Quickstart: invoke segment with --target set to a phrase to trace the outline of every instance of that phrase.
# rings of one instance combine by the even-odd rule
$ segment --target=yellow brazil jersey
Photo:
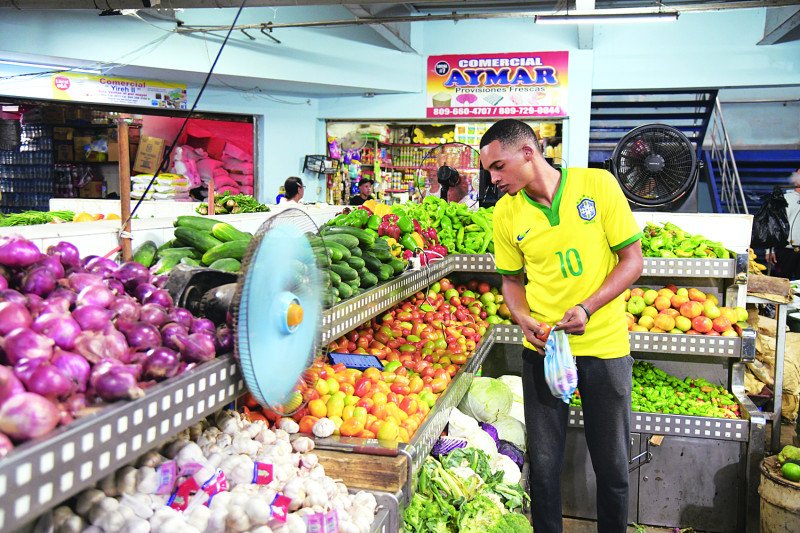
[[[566,310],[589,297],[599,288],[618,261],[615,252],[641,238],[641,233],[624,195],[614,177],[604,169],[562,169],[562,177],[551,208],[535,202],[523,190],[513,196],[505,195],[496,205],[493,219],[496,268],[499,274],[518,274],[525,271],[527,277],[526,298],[533,318],[552,325],[562,319]],[[621,295],[593,313],[582,336],[569,335],[573,355],[612,358],[627,356],[630,351],[629,337],[624,312],[624,299]]]

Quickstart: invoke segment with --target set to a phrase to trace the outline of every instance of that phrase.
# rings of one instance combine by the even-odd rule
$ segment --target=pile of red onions
[[[186,309],[175,307],[171,296],[163,287],[166,278],[153,276],[142,264],[130,262],[119,265],[108,259],[92,256],[81,259],[76,246],[62,241],[42,254],[33,243],[18,237],[2,237],[0,241],[0,407],[0,458],[8,453],[16,443],[45,435],[58,426],[86,413],[98,403],[139,398],[152,383],[169,378],[232,349],[233,338],[228,326],[217,327],[209,320],[195,317]]]

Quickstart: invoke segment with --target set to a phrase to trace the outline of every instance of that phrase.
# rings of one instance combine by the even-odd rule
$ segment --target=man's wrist
[[[587,322],[591,317],[592,313],[591,312],[586,305],[582,303],[578,303],[577,306],[581,308],[585,313],[587,318]]]

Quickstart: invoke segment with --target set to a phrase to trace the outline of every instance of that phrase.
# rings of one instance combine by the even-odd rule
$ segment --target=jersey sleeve
[[[633,215],[626,197],[616,180],[608,171],[602,171],[603,190],[602,215],[603,226],[609,246],[615,252],[641,239],[642,233]]]
[[[524,269],[524,260],[521,251],[513,239],[510,211],[507,205],[499,205],[495,208],[495,212],[493,222],[493,235],[495,255],[496,271],[502,275],[514,275],[522,273]]]

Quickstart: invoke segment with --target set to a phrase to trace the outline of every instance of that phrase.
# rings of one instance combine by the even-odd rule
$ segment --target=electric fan
[[[695,148],[683,133],[673,127],[661,124],[651,124],[637,127],[626,134],[616,146],[610,160],[606,161],[607,168],[614,174],[634,210],[648,210],[697,212],[697,202],[696,191],[698,175],[702,164],[697,158]]]
[[[423,196],[427,194],[439,194],[442,199],[453,201],[459,201],[470,193],[479,189],[480,155],[476,149],[469,145],[457,142],[450,142],[434,146],[424,154],[421,162],[416,171],[417,179],[417,185]]]
[[[321,320],[322,275],[308,237],[318,238],[318,227],[303,210],[289,208],[266,220],[252,239],[242,260],[242,269],[238,275],[201,268],[177,268],[171,275],[166,287],[179,305],[219,323],[232,322],[234,330],[235,350],[247,388],[259,403],[282,415],[291,415],[306,403],[306,391],[310,392],[314,385],[305,371],[316,357],[324,355],[318,339]]]

